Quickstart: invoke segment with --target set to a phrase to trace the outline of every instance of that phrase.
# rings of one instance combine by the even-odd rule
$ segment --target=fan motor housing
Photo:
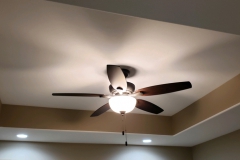
[[[132,94],[135,90],[135,85],[132,83],[131,82],[127,82],[127,90],[122,94]],[[112,85],[109,85],[109,91],[114,95],[118,95],[119,94],[118,91],[113,88]]]

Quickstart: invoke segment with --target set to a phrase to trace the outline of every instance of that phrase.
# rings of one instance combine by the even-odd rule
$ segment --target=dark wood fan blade
[[[104,95],[103,94],[99,94],[85,93],[52,93],[53,96],[70,96],[85,97],[104,97]]]
[[[135,92],[136,93],[140,92],[143,93],[142,96],[147,96],[163,94],[174,92],[175,92],[187,89],[192,88],[192,86],[190,82],[188,81],[184,82],[180,82],[164,84],[160,85],[152,86],[145,88],[140,89]]]
[[[106,104],[95,111],[91,116],[91,117],[95,117],[100,115],[106,112],[106,111],[110,109],[109,103]]]
[[[159,114],[159,113],[163,112],[163,109],[156,105],[152,103],[141,99],[137,99],[137,101],[136,108],[141,109],[141,110],[155,114]]]
[[[126,91],[127,87],[127,83],[123,72],[120,67],[113,65],[107,65],[107,72],[108,78],[111,84],[114,89],[118,89],[121,90]]]

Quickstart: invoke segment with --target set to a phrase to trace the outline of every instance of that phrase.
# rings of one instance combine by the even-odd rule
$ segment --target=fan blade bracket
[[[128,95],[130,96],[134,96],[132,97],[139,96],[143,96],[144,94],[144,92],[140,91],[136,91],[138,92],[133,92],[135,93]]]
[[[110,98],[114,96],[111,95],[102,95],[98,97],[102,98]]]

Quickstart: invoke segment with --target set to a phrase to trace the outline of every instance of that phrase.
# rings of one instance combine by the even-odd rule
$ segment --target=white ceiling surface
[[[240,129],[240,103],[231,108],[213,117],[208,120],[186,130],[174,136],[155,135],[133,134],[127,134],[128,138],[128,143],[131,145],[149,145],[172,146],[193,146],[221,136],[234,131]],[[29,137],[23,140],[22,141],[47,142],[52,142],[75,143],[85,143],[108,144],[125,144],[125,137],[120,134],[122,133],[108,133],[71,131],[63,131],[43,130],[29,129],[9,128],[5,128],[1,127],[0,130],[0,140],[4,140],[21,141],[21,140],[15,136],[20,133],[27,134]],[[145,144],[141,141],[144,139],[151,139],[153,143]]]
[[[240,36],[207,30],[174,24],[133,17],[110,13],[62,4],[39,0],[34,1],[30,0],[13,1],[0,1],[0,76],[0,96],[3,104],[10,104],[86,110],[95,110],[109,101],[102,98],[52,97],[50,93],[57,92],[109,93],[108,88],[109,82],[105,72],[107,64],[126,65],[137,69],[136,75],[127,80],[135,84],[137,89],[153,85],[182,81],[189,81],[194,85],[192,89],[170,94],[142,98],[152,102],[166,110],[160,115],[173,115],[187,106],[205,95],[240,73]],[[134,113],[146,113],[139,110],[134,110]]]
[[[240,22],[239,18],[240,12],[240,1],[236,0],[221,1],[217,0],[205,1],[197,0],[199,1],[187,0],[182,1],[176,0],[128,0],[126,1],[112,0],[55,0],[49,0],[51,1],[89,8],[111,12],[116,13],[138,17],[157,20],[162,21],[196,27],[219,31],[236,34],[240,35]]]

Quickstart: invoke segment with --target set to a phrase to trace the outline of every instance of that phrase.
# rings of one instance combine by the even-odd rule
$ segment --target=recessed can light
[[[17,137],[20,138],[27,138],[29,136],[25,134],[18,134]]]
[[[143,143],[151,143],[153,141],[150,139],[145,139],[144,138]]]

